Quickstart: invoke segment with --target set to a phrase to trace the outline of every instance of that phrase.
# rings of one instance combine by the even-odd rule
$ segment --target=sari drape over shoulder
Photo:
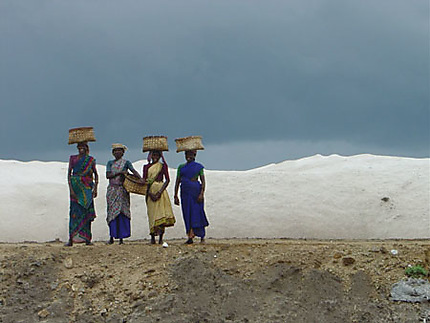
[[[192,228],[195,235],[203,238],[205,235],[205,227],[209,225],[204,209],[204,202],[198,202],[198,198],[201,191],[201,183],[197,179],[200,174],[202,174],[203,169],[203,165],[193,161],[179,166],[178,173],[180,177],[181,193],[180,192],[182,212],[187,234]]]
[[[91,230],[91,222],[96,218],[93,199],[93,189],[94,185],[93,178],[93,174],[95,167],[95,160],[93,157],[86,155],[82,157],[78,155],[70,156],[69,167],[72,171],[70,181],[71,179],[71,186],[77,198],[70,197],[70,209],[69,232],[69,237],[72,242],[90,242],[92,237]]]
[[[152,235],[157,235],[164,232],[164,227],[169,227],[174,225],[176,221],[173,212],[170,200],[166,189],[164,190],[161,195],[160,199],[156,201],[152,201],[152,200],[147,193],[146,198],[147,210],[150,233]],[[160,178],[160,174],[163,170],[163,164],[159,162],[151,165],[147,165],[147,177],[146,181],[148,185],[148,192],[155,195],[163,186],[163,182]]]

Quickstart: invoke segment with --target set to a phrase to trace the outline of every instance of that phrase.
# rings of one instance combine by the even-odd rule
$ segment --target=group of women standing
[[[106,169],[106,177],[109,181],[106,194],[107,206],[107,220],[110,237],[108,244],[113,244],[115,239],[119,239],[119,244],[123,244],[123,239],[130,237],[131,233],[130,193],[125,189],[124,184],[126,175],[131,173],[139,179],[147,188],[145,196],[151,240],[151,244],[155,244],[158,235],[158,243],[162,244],[166,227],[173,226],[176,222],[169,197],[166,190],[170,182],[168,167],[161,150],[150,150],[148,156],[148,162],[143,168],[142,176],[135,170],[131,162],[123,158],[128,147],[121,144],[112,144],[112,150],[113,160],[108,161]],[[77,143],[78,155],[70,156],[68,175],[70,198],[69,240],[65,246],[71,246],[75,243],[83,242],[91,246],[91,225],[95,218],[94,199],[97,195],[98,181],[98,176],[95,159],[89,155],[89,147],[87,142]],[[198,235],[204,243],[205,227],[209,225],[204,209],[205,180],[203,166],[195,161],[197,150],[186,150],[185,155],[186,162],[178,167],[174,193],[174,203],[181,206],[188,240],[184,243],[189,244],[193,243],[193,238]],[[180,187],[180,200],[178,195]]]

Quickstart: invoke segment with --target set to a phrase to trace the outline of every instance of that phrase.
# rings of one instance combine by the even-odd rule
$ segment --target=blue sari
[[[178,173],[180,177],[181,193],[180,192],[182,212],[185,224],[187,235],[192,228],[195,235],[202,238],[205,237],[205,227],[209,225],[204,209],[204,202],[198,202],[197,200],[201,190],[201,184],[197,179],[204,167],[200,164],[193,161],[180,166]]]

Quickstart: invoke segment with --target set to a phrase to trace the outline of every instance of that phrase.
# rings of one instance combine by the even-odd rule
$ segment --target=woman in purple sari
[[[188,244],[192,244],[195,236],[200,237],[203,244],[205,236],[205,227],[209,225],[204,209],[205,176],[203,171],[204,166],[194,161],[197,153],[196,150],[190,150],[185,152],[186,163],[179,166],[177,172],[177,176],[175,186],[175,190],[174,201],[176,205],[180,205],[178,195],[179,185],[181,189],[181,201],[182,211],[188,239],[185,243]]]
[[[70,209],[69,232],[69,240],[66,246],[72,246],[74,242],[84,242],[88,245],[91,245],[91,222],[96,218],[93,199],[97,196],[98,176],[95,159],[89,155],[89,146],[85,141],[77,144],[79,154],[70,156],[68,172],[68,180],[70,195]]]

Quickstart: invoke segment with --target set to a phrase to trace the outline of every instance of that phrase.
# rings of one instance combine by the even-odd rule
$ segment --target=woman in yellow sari
[[[166,189],[170,182],[168,168],[161,151],[156,150],[149,152],[148,161],[153,160],[143,167],[143,180],[147,185],[146,203],[151,239],[151,244],[155,244],[155,236],[159,236],[159,244],[163,244],[163,237],[166,227],[173,226],[175,222],[175,218],[172,209],[171,203]],[[163,163],[159,162],[162,158]]]

